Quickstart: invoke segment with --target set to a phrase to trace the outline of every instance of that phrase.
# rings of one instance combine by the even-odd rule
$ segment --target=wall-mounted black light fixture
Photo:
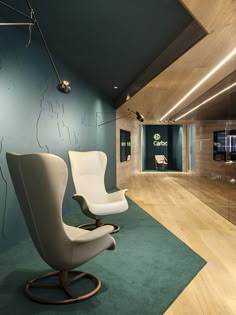
[[[61,92],[66,94],[70,93],[71,89],[71,87],[69,81],[63,80],[62,81],[60,77],[54,62],[47,44],[36,17],[36,16],[32,7],[29,1],[30,0],[26,0],[26,3],[30,12],[30,16],[9,5],[2,1],[0,1],[0,4],[12,10],[13,11],[18,13],[29,19],[32,23],[0,23],[0,26],[29,26],[30,28],[35,25],[39,33],[46,50],[49,58],[57,77],[59,82],[57,86],[57,89]]]
[[[144,122],[144,116],[138,112],[135,112],[135,113],[137,117],[136,116],[137,120],[139,120],[140,122]]]
[[[101,126],[106,124],[117,120],[128,116],[132,114],[132,113],[136,115],[136,119],[141,122],[144,122],[144,116],[138,112],[136,110],[136,112],[132,110],[128,109],[129,113],[114,119],[103,123],[98,125],[99,126]]]

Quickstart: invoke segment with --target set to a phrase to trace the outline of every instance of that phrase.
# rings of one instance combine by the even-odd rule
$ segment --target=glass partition
[[[187,170],[193,175],[187,178],[188,186],[185,184],[187,189],[191,191],[197,197],[215,211],[234,224],[236,224],[236,112],[235,108],[236,92],[231,90],[220,99],[207,105],[198,112],[196,110],[194,125],[192,122],[187,127],[187,157],[188,165]],[[195,151],[194,172],[192,172],[192,152]],[[195,141],[192,135],[192,126],[195,125]]]

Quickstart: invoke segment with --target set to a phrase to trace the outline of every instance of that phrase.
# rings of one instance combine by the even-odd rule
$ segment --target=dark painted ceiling
[[[133,95],[149,81],[205,35],[204,31],[177,0],[122,0],[118,1],[108,0],[104,1],[98,0],[89,1],[79,0],[71,0],[67,2],[61,0],[53,1],[32,0],[31,3],[51,51],[74,69],[83,78],[108,97],[112,99],[116,107],[123,103],[127,94]],[[23,22],[25,18],[0,5],[0,15],[9,21]],[[6,0],[4,2],[28,14],[28,10],[24,0],[20,1]],[[37,30],[34,28],[32,40],[37,39]],[[170,48],[174,41],[175,45]],[[118,89],[113,88],[118,85]],[[63,78],[63,74],[59,75]]]

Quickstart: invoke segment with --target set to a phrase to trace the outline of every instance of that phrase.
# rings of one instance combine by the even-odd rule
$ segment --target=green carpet
[[[129,200],[129,209],[126,213],[107,218],[121,226],[121,231],[113,236],[117,243],[116,251],[106,251],[78,269],[96,274],[102,281],[102,287],[97,295],[87,300],[73,304],[60,306],[52,305],[43,305],[32,302],[24,296],[23,285],[26,281],[37,275],[41,274],[50,270],[39,256],[30,240],[25,240],[14,247],[0,254],[0,314],[9,315],[23,314],[28,315],[34,314],[51,315],[58,314],[83,315],[87,314],[112,315],[121,314],[162,315],[205,264],[206,262],[181,241],[136,205],[133,201]],[[69,217],[66,221],[76,225],[81,218],[85,222],[86,218],[79,212]]]

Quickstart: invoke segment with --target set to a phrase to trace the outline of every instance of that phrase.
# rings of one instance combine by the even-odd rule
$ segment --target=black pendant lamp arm
[[[10,9],[20,14],[29,19],[33,22],[31,17],[15,8],[9,5],[2,1],[0,1],[0,5],[1,3],[4,7],[5,6]]]
[[[136,114],[136,112],[132,110],[129,109],[127,110],[133,113]]]
[[[126,117],[130,115],[130,113],[125,115],[124,115],[120,117],[114,119],[103,123],[98,125],[99,126],[105,125],[106,124],[120,119]]]
[[[129,109],[127,110],[135,114],[136,115],[136,119],[141,122],[144,122],[144,116],[137,111],[136,112],[132,110]]]
[[[140,121],[140,122],[144,122],[144,116],[138,112],[136,112],[132,110],[128,109],[129,112],[131,112],[127,114],[114,119],[103,123],[98,125],[99,126],[105,125],[106,124],[117,120],[128,116],[132,114],[130,113],[134,113],[136,115],[136,119]]]
[[[32,8],[30,3],[29,0],[26,0],[27,5],[31,13],[32,20],[34,24],[35,24],[37,28],[43,43],[47,52],[49,58],[53,67],[57,77],[60,83],[62,82],[61,78],[60,77],[54,62],[49,49],[45,39],[38,22],[35,15],[33,8]]]
[[[58,72],[56,67],[49,49],[41,29],[38,22],[36,18],[36,16],[32,7],[29,0],[26,0],[26,3],[30,12],[30,16],[9,5],[2,1],[0,1],[0,4],[12,10],[13,11],[18,13],[27,18],[31,20],[31,23],[0,23],[0,25],[36,25],[36,27],[40,35],[40,37],[43,43],[52,66],[54,70],[59,83],[56,88],[61,92],[66,94],[70,93],[71,89],[71,87],[69,81],[65,80],[61,80],[61,79]]]

